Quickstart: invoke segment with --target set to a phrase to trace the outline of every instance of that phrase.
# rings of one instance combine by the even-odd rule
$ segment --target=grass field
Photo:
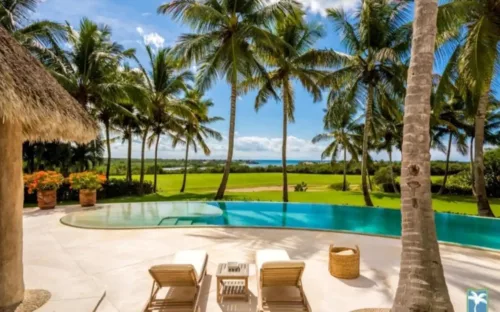
[[[106,202],[154,201],[193,200],[212,200],[220,182],[222,174],[188,174],[186,193],[179,193],[183,175],[177,174],[158,175],[159,193],[142,197],[128,197],[107,200]],[[303,181],[307,183],[311,191],[298,193],[290,192],[290,201],[295,202],[327,203],[363,206],[364,204],[361,192],[344,192],[329,190],[328,185],[342,181],[342,175],[289,174],[289,185],[294,185]],[[281,186],[281,173],[254,173],[242,174],[230,174],[228,189],[236,189]],[[459,196],[434,195],[433,206],[436,211],[472,214],[478,213],[474,197]],[[281,191],[256,191],[254,192],[226,192],[225,200],[277,201],[281,201]],[[400,209],[399,195],[386,193],[372,192],[372,199],[375,206],[387,208]],[[496,215],[500,215],[500,199],[491,200],[492,207]],[[360,176],[348,176],[348,180],[352,185],[360,184]],[[152,181],[153,175],[147,175],[146,179]],[[433,177],[434,182],[442,177]]]

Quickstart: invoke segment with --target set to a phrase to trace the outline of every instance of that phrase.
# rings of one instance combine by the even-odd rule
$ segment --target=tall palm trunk
[[[388,152],[389,162],[390,168],[391,182],[395,193],[398,194],[399,194],[399,191],[396,184],[394,173],[392,157],[392,148],[389,147]]]
[[[443,194],[446,188],[446,184],[448,176],[449,167],[449,163],[451,151],[451,147],[453,135],[454,134],[450,133],[449,138],[447,149],[446,161],[445,170],[445,174],[443,180],[442,185],[438,193],[439,194]]]
[[[484,173],[484,133],[486,112],[489,99],[489,92],[491,83],[491,79],[487,84],[488,87],[486,92],[480,97],[475,119],[475,160],[474,167],[475,175],[474,174],[478,213],[481,216],[495,217],[492,211],[487,197]]]
[[[472,183],[471,184],[472,188],[472,192],[474,196],[477,196],[475,187],[474,168],[474,137],[471,137],[470,142],[469,150],[470,156],[470,167],[471,179]]]
[[[144,184],[145,164],[145,151],[147,136],[149,131],[149,127],[147,126],[144,130],[143,136],[142,138],[141,157],[140,177],[139,192],[140,195],[143,195],[144,191]]]
[[[22,145],[23,143],[21,126],[9,123],[8,121],[0,121],[0,163],[0,261],[0,311],[9,311],[14,308],[24,299],[23,262],[23,187],[22,169],[23,165],[22,156]]]
[[[160,135],[158,132],[155,145],[154,168],[154,177],[153,192],[156,193],[157,191],[157,174],[158,170],[157,166],[158,152],[158,148],[160,139]]]
[[[131,160],[132,156],[132,134],[130,130],[129,129],[129,133],[127,135],[128,146],[127,159],[127,176],[126,178],[129,183],[132,181],[132,167],[131,169],[132,164]]]
[[[368,148],[370,133],[372,117],[373,105],[373,92],[374,94],[373,86],[369,83],[368,90],[367,101],[365,115],[365,122],[363,138],[362,153],[362,166],[361,170],[362,178],[362,188],[365,204],[367,206],[373,206],[368,187],[367,178],[367,174],[368,152]]]
[[[413,26],[412,46],[410,66],[408,75],[407,90],[404,108],[404,123],[401,177],[402,250],[399,282],[391,312],[424,311],[454,311],[450,299],[444,275],[437,238],[431,197],[430,176],[430,116],[431,110],[430,103],[438,5],[436,0],[415,0],[415,16]]]
[[[224,169],[222,180],[216,195],[215,200],[219,200],[223,199],[224,195],[226,189],[229,176],[232,159],[233,155],[234,143],[235,130],[236,108],[237,91],[236,88],[236,81],[231,82],[231,95],[230,122],[229,135],[228,150],[226,162]]]
[[[111,159],[111,153],[110,134],[110,127],[109,120],[107,120],[104,122],[105,126],[106,144],[107,151],[107,155],[106,174],[106,180],[109,180],[110,175]]]
[[[180,191],[182,194],[185,190],[187,176],[188,158],[189,146],[190,142],[189,137],[186,141],[185,162],[184,160],[184,172],[182,185]]]
[[[343,166],[343,185],[342,189],[344,192],[347,191],[347,180],[346,176],[347,172],[347,160],[346,162],[347,156],[347,150],[344,146],[344,155],[343,159],[344,163]]]
[[[283,126],[282,151],[282,163],[283,185],[283,202],[288,202],[288,192],[287,169],[287,131],[288,117],[289,103],[290,99],[288,97],[288,92],[289,84],[288,77],[285,77],[283,81],[282,91],[283,93],[282,97],[283,103],[283,123],[282,128]]]

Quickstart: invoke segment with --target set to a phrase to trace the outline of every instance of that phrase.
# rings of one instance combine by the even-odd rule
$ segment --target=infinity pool
[[[243,202],[152,202],[150,203],[131,203],[106,205],[92,210],[70,213],[62,218],[61,222],[67,225],[85,228],[111,229],[189,226],[229,226],[262,227],[293,228],[344,231],[358,233],[391,236],[401,236],[401,215],[399,210],[392,209],[370,208],[322,204]],[[496,249],[500,250],[500,220],[496,219],[441,213],[436,213],[436,223],[439,241]]]

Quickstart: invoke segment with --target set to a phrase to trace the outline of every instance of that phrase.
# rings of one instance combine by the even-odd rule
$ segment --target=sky
[[[157,15],[156,10],[164,1],[156,0],[42,0],[32,19],[47,19],[62,22],[68,22],[77,30],[81,18],[86,17],[98,23],[108,24],[112,29],[112,39],[127,48],[136,48],[138,59],[146,65],[145,43],[157,48],[175,45],[178,36],[183,33],[189,33],[191,29],[173,20],[167,15]],[[234,159],[281,159],[282,125],[282,105],[273,100],[269,102],[257,113],[254,109],[255,92],[238,97]],[[288,159],[305,160],[319,160],[325,144],[312,144],[311,139],[317,134],[324,132],[322,122],[323,110],[326,106],[325,99],[314,104],[312,97],[297,84],[295,90],[296,101],[295,123],[288,125]],[[211,98],[215,104],[210,112],[211,116],[220,116],[226,120],[212,124],[213,128],[222,133],[224,140],[220,142],[208,141],[213,154],[207,157],[201,153],[197,154],[191,153],[191,158],[205,159],[203,158],[225,159],[227,152],[227,134],[229,126],[229,106],[230,90],[225,81],[219,81],[206,93],[206,97]],[[307,12],[307,20],[323,24],[327,35],[316,42],[315,48],[331,48],[342,51],[341,38],[335,31],[325,16],[325,9],[335,7],[344,7],[347,11],[356,4],[356,0],[300,0]],[[173,149],[170,141],[164,137],[160,144],[159,158],[174,158],[179,159],[184,156],[184,147]],[[112,146],[112,157],[126,158],[127,146],[116,141]],[[136,138],[133,145],[133,158],[140,158],[140,140]],[[452,149],[451,160],[467,160],[467,156],[462,156]],[[442,160],[446,157],[442,152],[432,151],[432,159]],[[387,155],[383,153],[378,154],[372,153],[374,159],[387,159]],[[151,158],[154,154],[154,150],[146,150],[146,157]],[[394,152],[393,160],[400,160],[400,152]]]

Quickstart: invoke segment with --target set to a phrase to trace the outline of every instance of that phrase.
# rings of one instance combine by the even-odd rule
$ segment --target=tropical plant
[[[282,45],[274,45],[267,47],[261,47],[260,59],[270,68],[268,75],[273,88],[281,91],[281,99],[283,107],[282,144],[283,193],[283,202],[288,202],[287,161],[287,148],[288,124],[295,121],[294,110],[295,112],[294,83],[298,82],[312,95],[315,101],[319,101],[321,97],[321,89],[316,83],[323,73],[315,69],[317,67],[330,65],[332,54],[325,50],[321,51],[312,49],[313,44],[322,36],[323,31],[322,26],[315,24],[298,23],[296,18],[292,16],[278,23],[274,30],[274,34],[286,44]],[[265,77],[252,78],[242,83],[245,92],[252,88],[259,88],[255,102],[255,107],[257,111],[267,102],[269,97],[274,95],[268,89],[269,80]]]
[[[303,182],[300,183],[295,185],[297,186],[294,187],[294,191],[297,192],[306,192],[308,188],[307,183]]]
[[[205,140],[211,138],[220,141],[223,139],[221,134],[215,130],[208,127],[207,125],[224,119],[220,117],[209,117],[208,114],[209,108],[214,105],[212,101],[208,99],[203,99],[203,94],[196,90],[191,90],[186,94],[185,101],[187,106],[192,108],[195,118],[193,119],[187,119],[182,122],[183,128],[174,140],[172,145],[175,147],[180,143],[186,145],[184,164],[184,169],[183,180],[180,192],[183,193],[186,186],[189,150],[191,146],[196,154],[200,146],[205,155],[209,156],[211,153],[210,149]]]
[[[106,179],[104,175],[98,174],[94,172],[85,171],[87,172],[75,173],[71,174],[68,178],[68,182],[70,185],[71,189],[78,190],[98,190],[102,188],[102,184],[106,183]]]
[[[84,107],[99,119],[105,127],[105,141],[107,145],[108,162],[106,174],[109,179],[110,162],[111,158],[110,138],[111,119],[118,114],[126,113],[118,103],[128,100],[132,97],[136,99],[141,99],[142,95],[136,85],[123,77],[120,71],[120,61],[134,56],[134,50],[126,50],[119,44],[111,40],[111,28],[106,25],[99,25],[84,17],[80,23],[78,30],[73,29],[68,23],[67,27],[69,50],[59,50],[54,52],[52,58],[47,58],[44,62],[53,75],[66,90]]]
[[[57,190],[62,184],[64,180],[63,176],[59,173],[54,171],[39,171],[32,174],[24,175],[24,183],[28,189],[28,193],[31,194],[36,190],[39,191],[53,190]]]
[[[174,57],[169,48],[162,48],[155,52],[150,46],[146,46],[146,50],[151,70],[149,72],[138,62],[140,68],[144,76],[145,81],[144,86],[146,94],[144,107],[147,107],[148,114],[144,122],[148,124],[148,132],[152,133],[147,138],[149,147],[155,146],[154,178],[153,187],[155,193],[157,190],[157,177],[158,169],[157,164],[159,143],[162,135],[167,135],[174,140],[176,134],[182,131],[183,120],[193,120],[195,117],[189,106],[179,99],[180,94],[189,90],[188,82],[193,81],[193,74],[188,70],[182,70],[183,64],[178,58]]]
[[[97,139],[87,144],[77,144],[71,145],[71,157],[69,161],[73,166],[73,170],[78,171],[83,171],[93,169],[97,166],[101,164],[103,160],[102,155],[103,157],[104,149],[103,142],[99,137]],[[63,158],[64,159],[59,160],[63,163],[67,160]]]
[[[404,122],[401,171],[402,252],[400,266],[399,281],[393,305],[391,311],[399,312],[406,311],[453,311],[444,275],[437,238],[431,194],[430,175],[430,128],[432,77],[438,8],[436,0],[416,0],[414,6],[413,34],[411,44],[411,56],[404,109]]]
[[[498,65],[500,61],[500,51],[499,47],[500,41],[500,5],[498,0],[479,0],[475,1],[455,0],[441,6],[438,22],[440,33],[450,33],[455,35],[451,36],[452,42],[458,42],[458,48],[456,49],[458,69],[461,79],[467,84],[475,98],[474,145],[474,170],[475,190],[478,208],[478,214],[484,216],[494,216],[487,198],[484,174],[484,156],[485,126],[492,83],[498,73]],[[461,31],[465,24],[465,32]],[[461,91],[467,91],[466,87]]]
[[[335,162],[340,151],[343,150],[343,184],[342,191],[348,191],[347,174],[347,153],[349,153],[351,157],[351,161],[358,161],[359,148],[355,143],[360,140],[355,138],[360,136],[358,129],[360,128],[355,119],[356,111],[355,107],[347,103],[336,103],[334,97],[329,97],[330,102],[328,108],[325,112],[324,123],[324,127],[327,132],[316,136],[312,139],[312,143],[317,143],[323,141],[330,141],[330,142],[321,155],[322,159],[331,158],[332,163]]]
[[[47,20],[30,21],[29,16],[34,13],[37,6],[42,0],[0,0],[0,26],[7,30],[14,38],[34,55],[42,61],[46,58],[52,56],[54,52],[60,50],[59,45],[67,39],[67,35],[65,26],[58,23]]]
[[[409,43],[410,29],[409,24],[405,23],[405,14],[408,3],[404,1],[376,0],[365,0],[355,10],[352,16],[347,14],[343,9],[328,9],[327,13],[338,32],[342,33],[342,42],[349,53],[335,52],[340,68],[330,73],[322,80],[322,84],[332,89],[330,95],[331,96],[341,93],[347,103],[365,103],[364,123],[362,157],[362,189],[366,206],[373,206],[367,185],[368,147],[372,134],[372,120],[374,106],[384,105],[395,110],[398,106],[396,97],[404,95],[405,89],[404,81],[405,71],[402,62],[407,54]]]
[[[297,8],[296,2],[285,0],[270,2],[248,0],[234,1],[208,0],[199,1],[185,0],[174,0],[159,7],[157,12],[165,14],[169,13],[175,18],[192,27],[197,33],[181,35],[175,50],[176,54],[190,61],[201,63],[197,79],[197,89],[203,92],[209,88],[218,77],[224,77],[231,87],[229,128],[228,137],[228,152],[222,180],[215,198],[219,200],[223,198],[227,183],[233,155],[236,111],[236,103],[238,95],[237,85],[245,78],[259,76],[269,78],[264,66],[257,60],[254,51],[260,47],[267,47],[281,43],[281,39],[265,29],[267,25],[271,25],[277,20],[283,18],[286,13],[295,15]],[[269,83],[267,88],[272,89]]]
[[[374,143],[375,150],[378,152],[383,151],[387,152],[389,163],[389,171],[391,178],[390,184],[391,183],[395,193],[399,193],[399,191],[395,180],[393,164],[393,149],[395,148],[401,151],[402,147],[403,115],[401,109],[392,110],[390,111],[384,107],[379,107],[374,108],[373,121],[373,130],[375,142]]]

